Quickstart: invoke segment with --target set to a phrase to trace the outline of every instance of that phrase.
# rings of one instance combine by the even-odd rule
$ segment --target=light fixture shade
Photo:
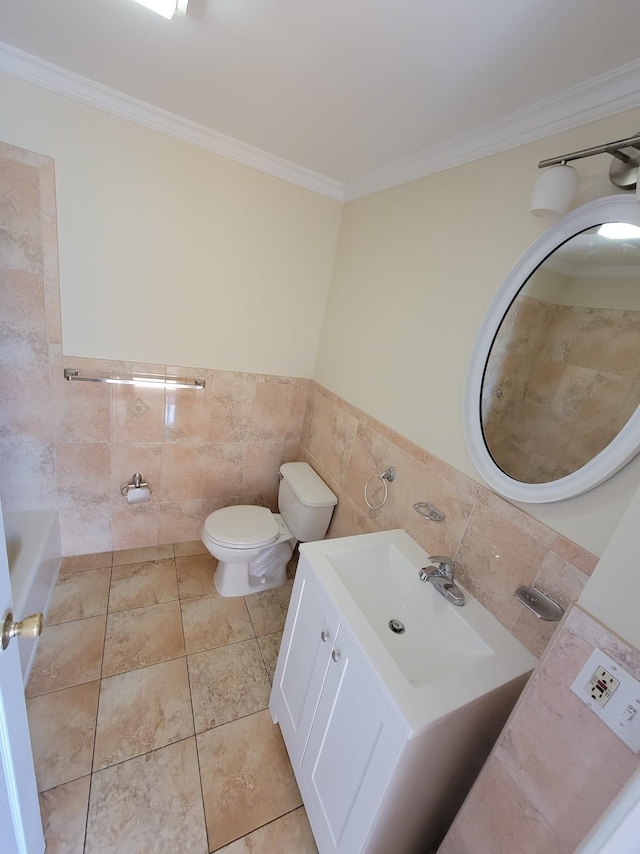
[[[532,193],[530,208],[531,213],[536,216],[554,216],[566,213],[569,209],[578,189],[579,179],[577,171],[572,167],[565,164],[560,164],[546,169],[539,174]]]

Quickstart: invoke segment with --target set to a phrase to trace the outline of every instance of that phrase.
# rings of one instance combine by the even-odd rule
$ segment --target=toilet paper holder
[[[122,495],[126,497],[130,489],[137,489],[143,487],[148,487],[150,491],[149,484],[143,480],[141,473],[134,473],[132,476],[131,482],[122,485],[120,489]]]

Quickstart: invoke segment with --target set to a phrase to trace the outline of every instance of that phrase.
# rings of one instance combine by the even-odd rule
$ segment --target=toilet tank
[[[278,507],[287,525],[297,540],[304,542],[321,540],[326,534],[337,499],[334,494],[308,463],[304,462],[283,463],[279,471],[281,476],[278,497]]]

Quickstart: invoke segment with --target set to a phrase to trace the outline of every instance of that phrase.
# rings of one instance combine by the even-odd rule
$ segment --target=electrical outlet
[[[601,707],[604,707],[618,687],[620,682],[616,679],[601,666],[599,666],[586,685],[586,689],[594,702]]]
[[[591,654],[571,686],[571,690],[637,755],[640,751],[640,681],[597,647]]]

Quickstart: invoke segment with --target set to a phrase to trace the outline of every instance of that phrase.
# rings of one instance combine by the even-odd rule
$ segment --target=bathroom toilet
[[[286,580],[286,566],[298,541],[313,541],[322,539],[326,534],[337,498],[315,471],[305,462],[282,463],[279,475],[278,508],[280,513],[274,514],[268,508],[252,505],[235,505],[217,510],[208,516],[203,526],[202,541],[206,548],[219,561],[213,580],[217,590],[223,596],[242,596],[280,586]]]

